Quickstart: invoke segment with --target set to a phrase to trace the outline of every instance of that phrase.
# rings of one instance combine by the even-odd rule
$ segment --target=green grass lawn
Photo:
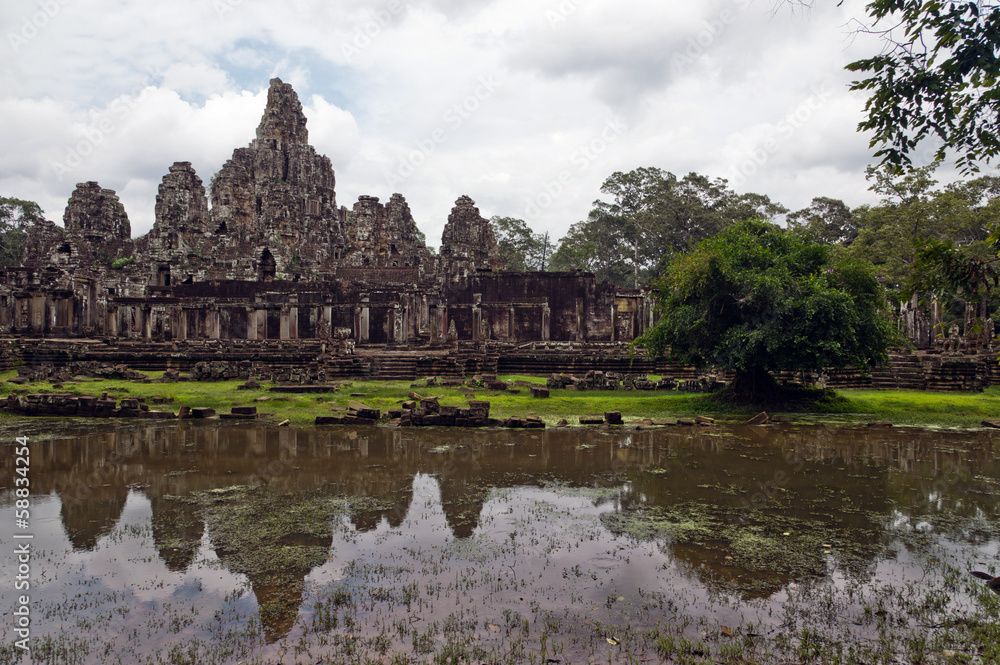
[[[413,388],[409,381],[357,381],[341,384],[335,392],[319,394],[272,393],[266,389],[270,384],[251,390],[236,390],[243,381],[148,383],[119,380],[92,380],[68,383],[57,389],[48,381],[20,387],[6,382],[15,372],[0,373],[0,398],[16,390],[27,392],[64,392],[99,396],[103,391],[118,399],[125,397],[144,397],[153,409],[177,411],[181,405],[214,408],[218,413],[228,412],[232,406],[253,405],[269,420],[279,422],[286,419],[299,426],[312,424],[317,416],[334,414],[334,407],[346,407],[349,401],[356,400],[383,411],[398,407],[412,393],[441,396],[441,404],[465,406],[469,398],[456,388],[438,386]],[[517,393],[474,389],[476,398],[490,401],[492,418],[538,414],[551,426],[564,418],[574,425],[581,415],[599,415],[608,410],[620,410],[627,421],[647,418],[661,420],[707,415],[727,422],[741,422],[755,413],[755,409],[736,407],[712,401],[707,395],[662,391],[592,391],[552,390],[549,398],[533,398],[525,386]],[[903,425],[964,427],[979,426],[982,420],[1000,419],[1000,388],[990,388],[981,393],[943,393],[912,391],[843,390],[837,394],[844,398],[835,404],[823,406],[821,411],[778,414],[787,420],[862,423],[877,420]],[[541,377],[503,376],[502,380],[520,380],[545,385]],[[172,404],[156,405],[151,403],[154,397],[173,398]],[[149,374],[152,379],[161,375],[154,372]],[[351,393],[362,393],[362,397],[352,397]]]

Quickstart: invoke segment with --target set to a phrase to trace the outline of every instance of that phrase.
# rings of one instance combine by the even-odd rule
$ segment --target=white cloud
[[[173,161],[190,161],[206,183],[235,149],[249,144],[262,112],[269,77],[277,75],[296,86],[305,107],[312,144],[334,162],[339,202],[349,208],[361,193],[387,198],[397,190],[407,197],[418,223],[435,245],[456,197],[468,193],[486,215],[520,216],[557,237],[587,214],[603,180],[614,171],[654,165],[681,175],[691,172],[741,179],[742,188],[763,193],[795,210],[817,196],[841,197],[851,206],[874,200],[864,179],[864,165],[871,161],[866,137],[856,133],[864,98],[848,91],[844,64],[878,49],[870,40],[850,40],[844,24],[864,11],[864,0],[817,4],[815,11],[797,15],[751,0],[674,1],[538,0],[387,0],[383,2],[298,0],[280,6],[261,0],[183,0],[150,4],[111,0],[54,0],[59,8],[28,38],[20,35],[40,5],[33,0],[13,0],[0,6],[0,139],[7,150],[0,172],[0,193],[37,200],[57,221],[76,181],[95,180],[119,192],[138,235],[151,226],[157,183]],[[790,136],[781,122],[809,99],[824,80],[832,91]],[[770,140],[780,142],[749,175],[739,168]]]

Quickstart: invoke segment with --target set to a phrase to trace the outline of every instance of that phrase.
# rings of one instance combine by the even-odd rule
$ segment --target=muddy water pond
[[[30,660],[14,644],[12,608],[18,603],[15,527],[14,435],[7,425],[0,482],[3,513],[0,600],[6,624],[0,662],[102,663],[729,662],[924,662],[928,659],[962,657],[959,662],[990,662],[1000,597],[967,571],[1000,571],[1000,466],[993,432],[803,426],[517,431],[282,429],[202,422],[87,430],[38,419],[31,426]]]

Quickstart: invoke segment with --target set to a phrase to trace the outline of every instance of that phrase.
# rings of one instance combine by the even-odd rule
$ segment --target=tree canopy
[[[777,388],[769,372],[780,370],[812,370],[848,366],[867,368],[888,362],[887,348],[894,339],[894,328],[886,317],[887,308],[883,289],[870,265],[848,258],[832,263],[830,247],[762,220],[748,220],[732,224],[718,234],[697,244],[690,252],[676,256],[667,264],[664,275],[656,284],[660,321],[635,342],[653,356],[667,353],[672,360],[698,366],[716,366],[736,373],[732,392],[741,400],[753,402],[767,401]]]
[[[490,219],[498,245],[499,256],[506,264],[508,270],[517,271],[523,271],[546,270],[548,259],[552,252],[552,247],[548,237],[548,233],[542,234],[534,233],[524,220],[509,217],[495,216]]]
[[[37,221],[43,219],[43,211],[36,202],[6,197],[0,197],[0,267],[6,267],[15,266],[19,264],[27,234],[27,229]]]
[[[635,288],[648,284],[655,278],[668,258],[717,233],[733,221],[761,216],[773,217],[787,210],[761,194],[738,194],[729,188],[726,180],[692,173],[680,178],[671,173],[655,167],[643,167],[627,172],[615,172],[602,184],[601,191],[608,200],[598,199],[586,220],[573,224],[552,257],[552,268],[556,270],[583,269],[594,273],[599,280]]]

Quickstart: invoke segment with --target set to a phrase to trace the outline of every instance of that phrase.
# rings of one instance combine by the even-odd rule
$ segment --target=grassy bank
[[[269,393],[267,382],[257,389],[237,390],[242,381],[155,383],[93,379],[63,384],[40,382],[21,387],[6,382],[14,373],[0,374],[0,397],[5,397],[13,391],[50,393],[59,392],[98,396],[104,392],[118,399],[127,397],[144,398],[152,409],[177,411],[181,405],[213,408],[220,413],[227,412],[234,406],[256,406],[264,418],[278,422],[288,419],[295,426],[311,425],[317,416],[331,415],[354,399],[384,411],[398,407],[410,392],[441,396],[441,404],[466,406],[469,396],[455,387],[413,387],[405,381],[359,381],[340,383],[335,391],[326,393]],[[474,388],[475,398],[490,401],[492,418],[538,414],[550,426],[565,418],[573,426],[581,415],[599,415],[608,410],[621,410],[626,422],[644,419],[665,420],[705,415],[724,421],[739,422],[754,414],[754,410],[717,403],[706,395],[663,391],[596,391],[552,390],[550,398],[533,398],[526,387],[519,387],[519,392]],[[787,420],[854,424],[881,420],[900,425],[962,427],[978,427],[983,419],[1000,419],[1000,388],[992,388],[980,393],[942,393],[910,391],[839,390],[842,401],[821,407],[822,411],[775,414]],[[523,380],[544,386],[543,378],[507,376],[502,380]],[[170,399],[170,404],[153,404],[155,398]]]

